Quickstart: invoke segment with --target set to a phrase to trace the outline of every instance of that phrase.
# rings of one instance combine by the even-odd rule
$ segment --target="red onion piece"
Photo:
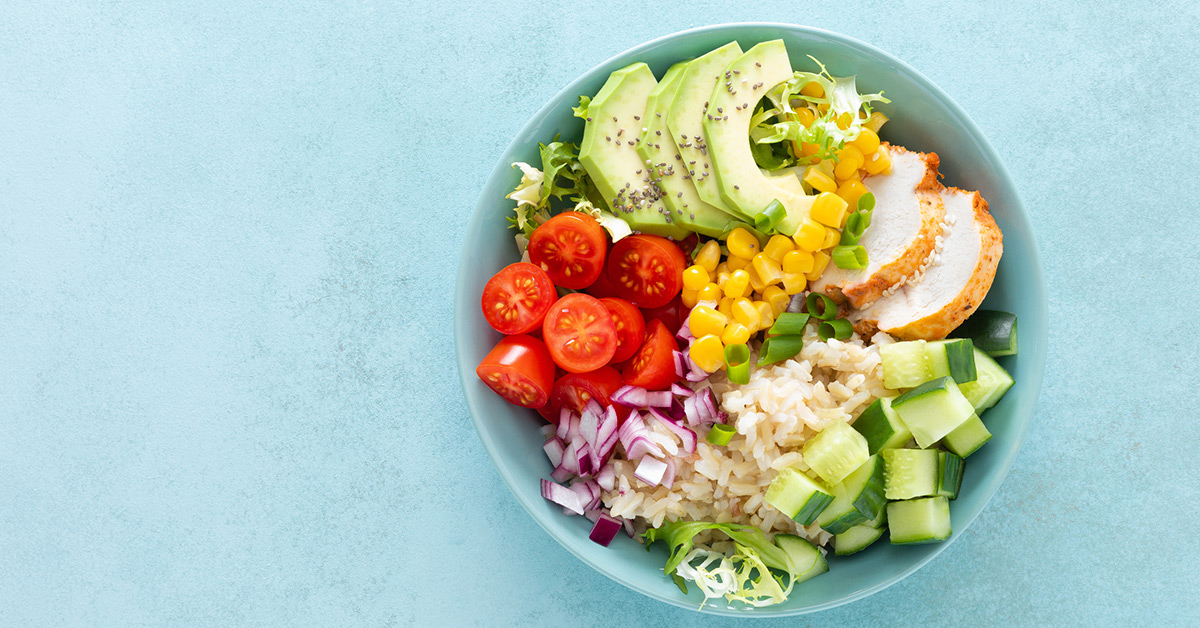
[[[589,536],[589,539],[607,548],[618,532],[622,530],[623,524],[621,521],[606,514],[600,514]]]
[[[711,388],[705,388],[693,397],[698,399],[697,408],[700,418],[701,424],[710,424],[718,422],[718,409],[716,397]]]
[[[650,414],[659,420],[661,424],[665,427],[681,440],[683,448],[687,453],[695,453],[697,441],[697,436],[695,432],[687,427],[666,416],[655,409],[650,409]]]
[[[645,407],[647,390],[643,388],[627,385],[625,385],[615,391],[611,396],[611,401],[628,407],[637,408]]]
[[[660,484],[667,469],[667,463],[649,456],[642,457],[634,473],[635,477],[650,486],[656,486]]]
[[[555,481],[560,483],[565,481],[575,474],[564,468],[561,466],[556,467],[551,474],[551,478]]]
[[[663,486],[669,489],[673,488],[673,483],[675,478],[676,466],[673,459],[669,459],[665,460],[666,468],[660,483]]]
[[[559,438],[552,438],[544,443],[543,448],[552,466],[558,467],[561,463],[563,454],[567,446]]]
[[[688,397],[693,395],[694,391],[689,388],[680,385],[676,383],[672,383],[671,391],[674,395],[682,397]],[[682,377],[683,373],[678,374]]]
[[[690,325],[689,321],[686,317],[676,334],[676,338],[680,341],[691,344],[689,343],[696,338],[690,330]]]
[[[689,426],[696,426],[700,424],[700,416],[698,408],[698,397],[692,396],[684,399],[682,404],[685,414],[685,418]]]
[[[600,470],[596,476],[596,482],[604,491],[612,491],[615,486],[615,471],[613,465],[607,464]]]
[[[650,439],[647,431],[646,435],[638,435],[633,437],[631,445],[626,448],[626,455],[629,460],[640,460],[649,457],[662,458],[665,454],[658,445]]]
[[[541,495],[546,499],[578,515],[583,515],[584,509],[578,493],[570,488],[542,479],[541,481]]]

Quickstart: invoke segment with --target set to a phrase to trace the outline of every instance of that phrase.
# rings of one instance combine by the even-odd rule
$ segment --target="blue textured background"
[[[1198,9],[1191,3],[1117,3],[1105,8],[1050,8],[1027,2],[967,6],[920,2],[826,4],[711,3],[655,8],[643,2],[449,7],[369,2],[315,7],[306,3],[24,2],[0,5],[0,612],[6,625],[117,624],[696,625],[722,622],[645,599],[583,566],[535,526],[504,487],[469,424],[451,356],[451,289],[466,217],[496,157],[527,118],[559,88],[595,64],[642,41],[691,26],[729,21],[791,21],[839,31],[885,48],[929,76],[962,105],[988,134],[1023,191],[1043,250],[1051,297],[1051,355],[1036,421],[1009,478],[975,524],[938,559],[900,584],[855,604],[778,625],[913,623],[1199,623],[1198,467],[1196,270],[1200,270],[1193,184],[1200,167],[1195,106]]]

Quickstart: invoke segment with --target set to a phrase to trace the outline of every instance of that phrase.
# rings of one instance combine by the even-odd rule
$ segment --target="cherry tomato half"
[[[573,211],[567,211],[551,218],[536,229],[529,238],[528,251],[531,262],[547,272],[555,285],[576,290],[585,288],[594,282],[603,270],[607,247],[605,233],[596,220],[587,214]]]
[[[611,280],[606,266],[595,281],[585,289],[587,293],[597,298],[618,297],[619,293],[617,287]]]
[[[653,308],[643,308],[642,312],[643,316],[647,323],[651,320],[659,320],[670,330],[678,330],[682,325],[684,314],[681,298],[677,297],[661,307]]]
[[[539,328],[547,312],[557,299],[557,293],[548,274],[533,264],[518,262],[503,268],[487,282],[482,293],[481,305],[486,321],[496,330],[505,334],[524,334]]]
[[[503,338],[484,358],[476,369],[476,373],[485,384],[507,401],[516,405],[533,408],[541,407],[547,404],[554,380],[554,364],[544,343],[527,335],[514,335]]]
[[[644,342],[632,359],[625,366],[623,372],[625,383],[632,386],[637,386],[651,390],[665,390],[678,379],[675,367],[674,351],[678,348],[673,335],[659,320],[651,320],[648,325]]]
[[[682,273],[686,266],[686,260],[681,250],[670,240],[657,236],[639,234],[626,237],[615,243],[609,256],[608,269],[610,278],[617,287],[620,296],[641,307],[652,308],[664,305],[681,292],[682,284]]]
[[[608,310],[598,299],[581,293],[572,293],[561,298],[551,307],[543,322],[543,337],[554,362],[563,369],[572,373],[581,373],[594,370],[606,364],[612,359],[617,347],[617,333]]]
[[[603,298],[599,301],[609,310],[617,335],[617,348],[610,362],[617,363],[625,361],[636,353],[643,340],[646,328],[644,319],[640,310],[630,302],[620,298]]]
[[[610,398],[623,384],[622,377],[616,369],[608,365],[587,373],[568,373],[555,381],[550,397],[550,404],[556,408],[566,408],[574,412],[581,412],[588,401],[594,398],[603,408],[612,405]],[[615,407],[619,418],[623,419],[628,416],[630,409],[618,404]],[[557,410],[552,422],[558,422]]]

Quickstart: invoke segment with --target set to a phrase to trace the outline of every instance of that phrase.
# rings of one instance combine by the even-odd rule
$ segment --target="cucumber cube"
[[[834,537],[834,543],[835,555],[842,556],[856,553],[871,545],[882,536],[883,530],[879,528],[873,528],[866,525],[857,525]]]
[[[892,407],[906,427],[912,432],[913,437],[921,448],[928,448],[968,420],[974,413],[974,406],[965,398],[952,378],[947,376],[924,383],[892,401]]]
[[[967,399],[974,407],[977,414],[981,414],[987,409],[995,405],[1014,384],[1013,378],[993,359],[985,353],[976,348],[974,352],[977,375],[977,380],[960,385],[960,390]]]
[[[911,500],[891,502],[888,506],[888,525],[891,544],[918,544],[944,541],[949,538],[952,532],[948,499],[938,496]]]
[[[932,367],[924,339],[883,345],[880,351],[885,387],[895,390],[916,387],[933,378]]]
[[[877,519],[886,504],[884,485],[885,478],[883,461],[877,456],[872,456],[842,482],[830,488],[835,498],[816,520],[817,524],[834,535],[843,532],[851,527]]]
[[[892,400],[895,398],[886,397],[875,400],[854,422],[852,427],[867,439],[869,453],[873,455],[884,449],[900,447],[911,439],[911,433],[892,408]]]
[[[945,452],[938,452],[938,480],[937,495],[945,497],[950,500],[955,500],[960,489],[965,465],[963,458],[953,453]]]
[[[885,495],[888,500],[901,500],[935,495],[937,491],[938,455],[937,450],[889,449],[880,453],[884,462],[885,478]]]
[[[959,384],[975,381],[977,377],[974,348],[971,340],[966,338],[928,342],[926,346],[929,354],[932,378],[950,376]]]
[[[822,480],[831,485],[839,483],[848,475],[863,465],[869,457],[868,446],[865,438],[846,423],[839,421],[835,421],[826,427],[819,433],[804,443],[802,453],[805,462]]]
[[[768,488],[765,495],[765,501],[802,525],[810,525],[817,517],[834,499],[833,495],[800,471],[790,468],[785,468],[777,475]]]
[[[978,416],[973,415],[970,419],[944,437],[941,442],[948,450],[964,458],[975,452],[985,443],[993,437]]]

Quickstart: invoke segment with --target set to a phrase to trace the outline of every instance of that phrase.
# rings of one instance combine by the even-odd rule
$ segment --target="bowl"
[[[674,62],[700,55],[735,39],[746,49],[762,40],[783,39],[794,66],[807,67],[806,54],[820,59],[834,76],[856,74],[863,92],[885,91],[893,104],[880,107],[892,117],[882,132],[883,138],[915,150],[938,152],[946,184],[981,191],[1004,235],[1004,252],[994,284],[982,307],[1015,312],[1019,320],[1019,355],[999,359],[1017,383],[986,416],[994,439],[969,458],[967,476],[951,509],[954,534],[946,543],[915,546],[892,546],[884,540],[853,556],[831,558],[829,572],[800,585],[784,604],[756,609],[713,599],[701,610],[721,615],[786,616],[826,609],[867,596],[903,579],[937,556],[961,535],[993,496],[1012,465],[1034,413],[1044,369],[1048,316],[1045,284],[1035,237],[1016,186],[991,145],[964,111],[926,77],[886,52],[840,34],[802,26],[764,23],[713,25],[677,33],[645,43],[603,62],[570,84],[537,112],[498,159],[471,217],[461,256],[455,295],[455,336],[457,361],[471,417],[489,456],[518,501],[542,528],[574,555],[604,575],[644,595],[684,608],[697,609],[703,599],[693,586],[686,597],[663,572],[666,550],[645,551],[639,543],[621,535],[607,549],[588,540],[591,524],[586,518],[569,516],[540,496],[539,481],[551,472],[538,430],[544,423],[533,411],[511,406],[489,390],[474,374],[474,368],[500,336],[485,323],[479,307],[483,285],[494,272],[519,258],[506,219],[513,202],[504,199],[521,178],[511,162],[539,163],[538,142],[548,142],[557,134],[576,142],[582,137],[583,121],[571,115],[580,94],[595,95],[611,71],[636,61],[646,62],[659,77]]]

